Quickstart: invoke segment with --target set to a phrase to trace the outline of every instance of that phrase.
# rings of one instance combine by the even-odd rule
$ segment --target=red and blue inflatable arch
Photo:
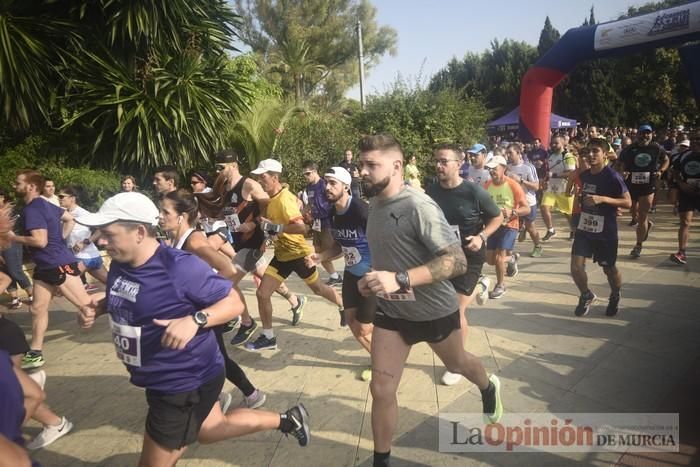
[[[677,45],[700,39],[700,1],[694,1],[683,5],[639,16],[592,26],[575,28],[566,32],[561,38],[523,77],[521,86],[519,136],[524,141],[531,141],[535,138],[540,138],[544,144],[548,144],[550,135],[550,119],[553,91],[554,87],[581,62],[593,59],[626,55],[645,49]],[[697,104],[700,108],[700,45],[692,44],[678,49],[689,76]]]

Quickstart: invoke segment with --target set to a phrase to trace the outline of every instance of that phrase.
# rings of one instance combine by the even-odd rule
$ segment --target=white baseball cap
[[[91,227],[98,227],[107,225],[119,221],[136,222],[154,226],[158,225],[159,210],[153,202],[146,196],[140,193],[134,192],[120,193],[107,199],[100,208],[98,212],[85,214],[75,219],[79,223]]]
[[[507,166],[508,165],[506,159],[502,156],[494,156],[489,162],[484,165],[489,169],[497,167],[499,165]]]
[[[347,170],[341,167],[331,167],[324,175],[324,177],[328,177],[333,178],[337,180],[346,185],[350,185],[352,181],[352,177]]]
[[[265,159],[260,162],[255,170],[253,170],[249,173],[256,175],[259,175],[267,172],[271,172],[282,173],[282,166],[280,162],[276,160],[272,159]]]
[[[690,141],[687,139],[686,139],[679,142],[679,145],[682,146],[690,147]]]

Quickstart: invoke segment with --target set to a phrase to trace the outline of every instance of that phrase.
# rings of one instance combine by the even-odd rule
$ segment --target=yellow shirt
[[[408,181],[410,185],[417,189],[421,189],[420,177],[420,173],[416,165],[411,164],[407,164],[404,169],[404,178]]]
[[[297,198],[284,187],[282,190],[271,198],[267,208],[267,217],[272,223],[286,225],[303,218],[297,203]],[[279,261],[289,261],[301,258],[312,254],[312,250],[306,242],[304,235],[300,234],[292,234],[282,233],[274,240],[275,256]]]

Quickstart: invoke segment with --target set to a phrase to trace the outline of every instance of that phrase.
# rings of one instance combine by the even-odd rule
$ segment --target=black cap
[[[213,186],[213,182],[212,177],[209,176],[205,171],[201,170],[194,170],[191,175],[205,182],[205,184],[209,187]]]
[[[215,159],[216,163],[222,163],[220,164],[231,163],[238,163],[239,159],[237,153],[231,149],[227,149],[220,152],[216,154]]]

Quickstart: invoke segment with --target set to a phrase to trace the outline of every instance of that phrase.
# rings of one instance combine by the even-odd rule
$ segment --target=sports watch
[[[407,272],[405,271],[400,271],[395,274],[395,278],[397,283],[400,287],[400,289],[405,291],[409,289],[410,287],[410,280]]]
[[[207,325],[209,316],[206,312],[200,311],[198,311],[194,313],[193,318],[194,321],[200,329]]]

